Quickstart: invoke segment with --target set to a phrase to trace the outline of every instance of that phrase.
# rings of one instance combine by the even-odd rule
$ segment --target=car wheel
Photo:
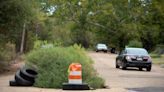
[[[26,68],[24,68],[24,67],[20,69],[20,75],[22,78],[31,82],[34,82],[37,74],[38,73],[34,70]]]
[[[126,70],[126,67],[122,67],[122,70]]]
[[[139,67],[139,71],[142,71],[142,67]]]
[[[115,63],[116,67],[116,68],[120,68],[120,67],[117,63],[118,61],[116,59],[116,65]]]
[[[126,65],[127,64],[123,63],[122,68],[122,70],[126,70]]]
[[[147,71],[151,71],[151,67],[147,67],[146,69]]]
[[[107,53],[107,51],[104,51],[104,53]]]
[[[116,63],[116,68],[120,68],[119,67]]]
[[[17,84],[18,82],[18,85],[23,86],[32,86],[33,84],[33,82],[23,79],[20,75],[20,71],[21,70],[17,71],[15,75],[15,80]]]

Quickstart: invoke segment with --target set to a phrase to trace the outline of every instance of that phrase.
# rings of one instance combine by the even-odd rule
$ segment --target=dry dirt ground
[[[153,65],[151,73],[143,70],[144,71],[138,71],[138,69],[132,68],[134,69],[129,69],[125,70],[117,69],[115,67],[115,59],[116,55],[112,54],[89,52],[88,54],[95,62],[94,66],[97,71],[98,71],[99,75],[103,77],[106,81],[106,85],[110,88],[108,89],[101,89],[85,91],[75,91],[78,92],[164,92],[164,68],[160,68],[159,66]],[[1,74],[0,77],[0,92],[73,92],[71,91],[64,91],[60,89],[47,89],[31,87],[10,87],[8,83],[8,82],[14,78],[14,73],[8,73],[6,74]],[[18,65],[15,66],[21,66],[22,64]]]
[[[111,88],[118,89],[116,88],[121,88],[129,90],[131,92],[164,92],[164,68],[160,68],[159,66],[153,65],[152,67],[152,71],[150,72],[145,71],[147,70],[140,71],[136,68],[129,68],[126,70],[116,69],[115,66],[115,61],[116,55],[112,54],[96,53],[89,53],[89,54],[95,62],[95,67],[100,75],[101,76],[106,80],[106,84]]]

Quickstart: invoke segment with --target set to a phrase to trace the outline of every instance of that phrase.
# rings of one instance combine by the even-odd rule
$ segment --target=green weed
[[[75,45],[74,46],[68,47],[60,47],[46,48],[42,48],[34,50],[27,55],[26,57],[27,65],[34,66],[38,71],[38,76],[37,78],[34,86],[46,88],[60,88],[62,87],[62,83],[67,82],[68,82],[68,68],[71,63],[73,63],[73,62],[82,64],[82,74],[83,82],[89,83],[90,86],[94,88],[101,88],[104,84],[104,80],[98,76],[96,72],[93,67],[93,61],[87,56],[85,51],[81,46]]]

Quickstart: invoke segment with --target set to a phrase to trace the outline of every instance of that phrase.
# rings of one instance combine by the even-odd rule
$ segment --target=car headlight
[[[125,57],[127,61],[132,61],[130,56],[127,56]]]

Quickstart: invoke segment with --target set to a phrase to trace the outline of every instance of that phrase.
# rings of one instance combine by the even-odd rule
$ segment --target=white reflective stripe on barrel
[[[80,71],[70,71],[70,74],[68,75],[82,75],[82,72]]]
[[[82,84],[82,80],[80,79],[69,79],[69,84]]]

